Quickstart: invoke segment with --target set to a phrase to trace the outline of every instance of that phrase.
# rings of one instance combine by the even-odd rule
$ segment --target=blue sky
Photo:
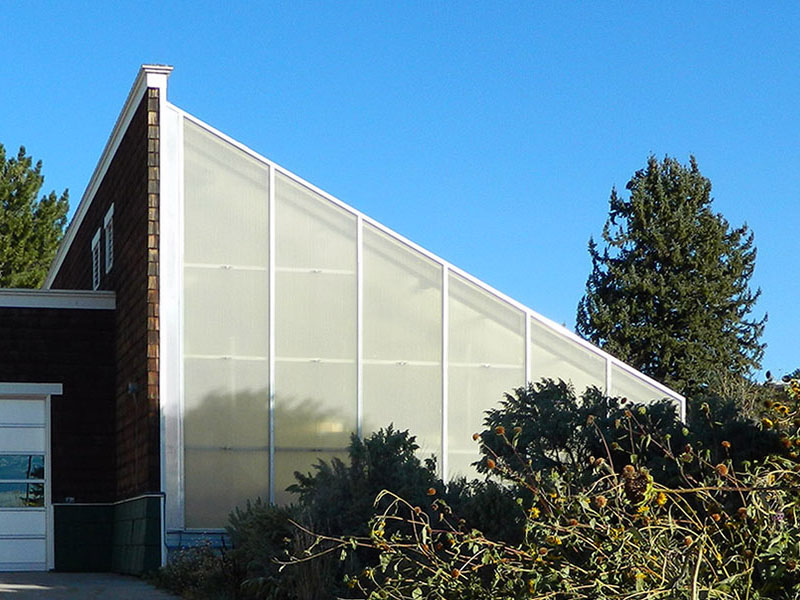
[[[0,29],[0,142],[12,153],[22,144],[44,164],[45,190],[68,188],[76,206],[141,63],[171,63],[170,101],[548,317],[572,328],[589,269],[588,238],[599,235],[607,215],[610,187],[622,188],[650,154],[675,156],[685,163],[691,153],[713,185],[714,205],[734,226],[746,222],[755,233],[758,256],[753,285],[763,290],[755,315],[769,314],[764,367],[780,375],[800,366],[794,338],[800,328],[800,279],[796,274],[800,220],[800,68],[800,3],[349,2],[34,2],[4,1]]]

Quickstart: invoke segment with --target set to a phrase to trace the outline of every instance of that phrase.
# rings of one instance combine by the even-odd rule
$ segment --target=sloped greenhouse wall
[[[188,529],[222,528],[232,508],[258,496],[284,503],[292,498],[284,489],[294,481],[293,471],[309,471],[316,459],[344,455],[351,433],[366,434],[391,423],[416,435],[424,456],[435,455],[443,477],[473,473],[470,465],[478,456],[471,434],[482,427],[483,412],[497,403],[505,392],[541,377],[564,378],[580,390],[590,385],[640,401],[678,395],[639,374],[565,330],[187,115],[184,119],[183,240],[183,456],[184,526]]]

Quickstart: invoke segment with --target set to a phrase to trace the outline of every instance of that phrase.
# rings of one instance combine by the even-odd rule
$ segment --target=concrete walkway
[[[11,600],[43,599],[48,600],[173,600],[177,597],[160,590],[138,578],[108,573],[66,573],[44,572],[19,572],[17,573],[0,573],[0,598]]]

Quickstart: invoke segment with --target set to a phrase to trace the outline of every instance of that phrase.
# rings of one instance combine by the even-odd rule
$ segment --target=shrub
[[[156,586],[190,600],[235,600],[240,597],[238,588],[241,578],[232,560],[225,551],[213,548],[209,542],[200,545],[183,548],[172,553],[166,565],[149,576],[149,580]]]
[[[290,549],[290,544],[294,530],[290,519],[296,516],[296,509],[279,507],[263,502],[260,498],[253,502],[248,501],[244,508],[237,507],[230,515],[227,529],[233,549],[229,553],[232,560],[241,566],[243,578],[242,594],[248,597],[263,598],[273,600],[287,600],[291,598],[281,581],[277,560],[285,559]]]
[[[375,564],[347,581],[371,598],[417,599],[554,598],[561,600],[659,598],[752,598],[793,599],[800,595],[800,469],[795,448],[800,447],[800,382],[792,383],[782,403],[765,405],[758,425],[734,414],[731,422],[716,418],[730,407],[701,403],[690,427],[679,422],[666,404],[634,405],[593,393],[580,404],[567,386],[549,381],[523,390],[487,418],[491,428],[479,435],[484,470],[514,486],[526,510],[523,541],[518,544],[496,541],[456,519],[444,499],[435,498],[422,509],[392,492],[381,492],[378,515],[372,520],[368,537],[357,539],[325,539],[343,550],[364,546],[379,552]],[[549,411],[562,415],[576,430],[530,421],[532,415]],[[744,447],[725,436],[732,433],[756,440],[756,447]],[[555,402],[553,409],[536,404],[545,398]],[[525,418],[514,413],[519,407]]]
[[[398,431],[390,425],[362,440],[352,434],[348,451],[348,464],[337,458],[329,462],[321,460],[314,466],[315,472],[311,474],[294,473],[298,482],[287,489],[298,495],[298,503],[304,510],[306,516],[320,532],[350,535],[366,533],[368,521],[374,513],[373,502],[377,494],[384,489],[392,490],[413,502],[422,503],[429,488],[434,487],[441,489],[442,485],[435,475],[435,460],[431,458],[422,463],[415,453],[419,448],[414,437],[407,431]]]

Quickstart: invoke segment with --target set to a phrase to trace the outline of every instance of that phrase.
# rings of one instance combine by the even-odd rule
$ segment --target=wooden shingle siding
[[[150,88],[146,91],[125,133],[52,284],[52,289],[91,289],[90,239],[103,224],[103,218],[110,206],[114,205],[114,263],[111,272],[101,276],[100,289],[116,291],[116,334],[114,350],[116,377],[112,397],[115,407],[115,425],[116,499],[124,499],[138,494],[160,491],[160,436],[158,378],[158,288],[159,132],[159,90]]]
[[[115,411],[112,399],[114,387],[114,310],[97,310],[1,307],[0,316],[0,381],[63,383],[63,395],[53,397],[51,403],[51,430],[52,490],[54,502],[63,502],[68,498],[74,498],[76,502],[109,502],[116,498],[114,433]]]

